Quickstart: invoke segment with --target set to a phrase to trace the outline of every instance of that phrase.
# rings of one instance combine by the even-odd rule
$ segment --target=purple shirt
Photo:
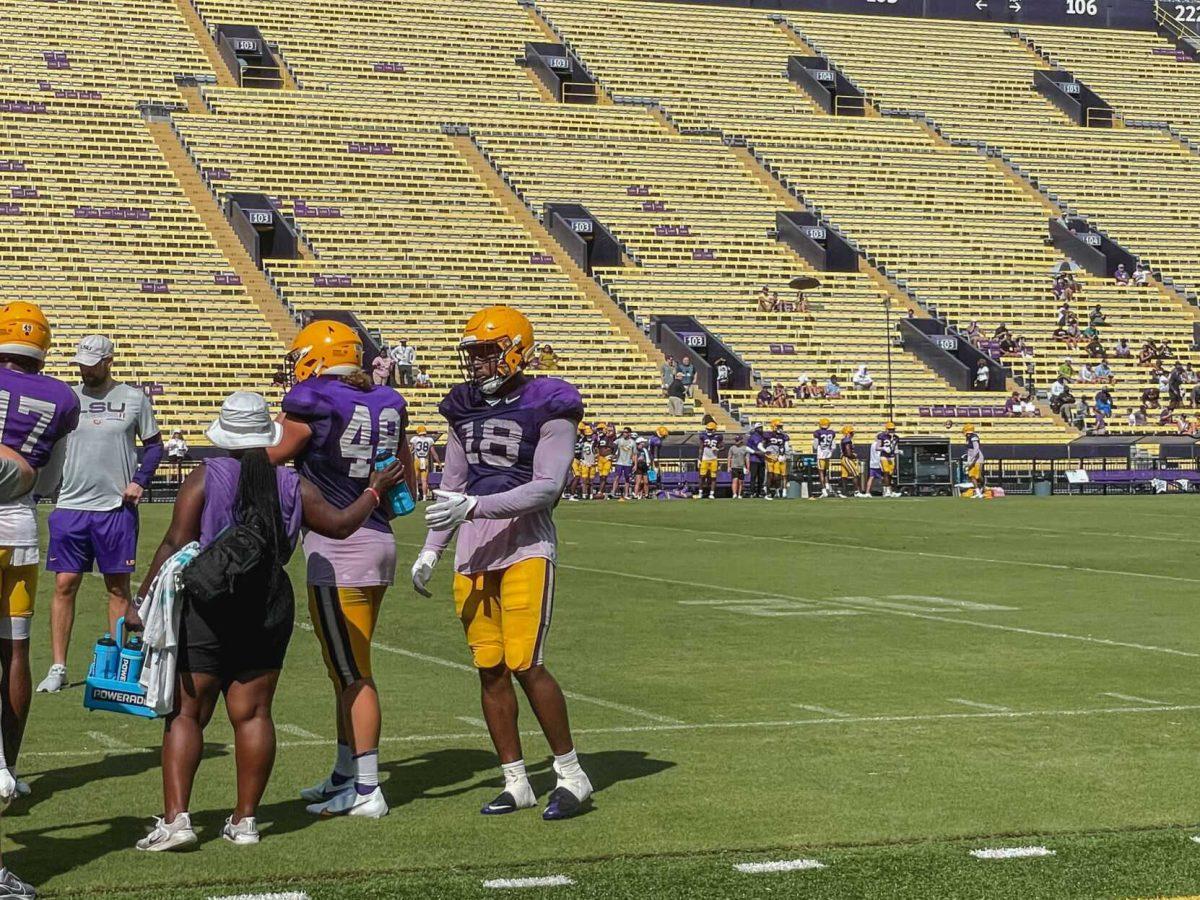
[[[230,457],[217,457],[204,461],[205,476],[204,487],[205,497],[202,511],[199,543],[202,549],[210,544],[221,532],[234,523],[234,509],[241,469],[240,461]],[[302,510],[299,475],[294,469],[280,465],[276,470],[281,511],[286,532],[293,548],[300,530],[302,519]]]
[[[814,452],[821,458],[832,458],[833,448],[836,439],[836,435],[831,429],[825,428],[819,428],[813,432]]]
[[[841,457],[847,459],[853,459],[857,458],[852,435],[846,435],[841,438],[840,443]]]
[[[470,573],[499,569],[533,556],[556,559],[556,536],[551,513],[562,491],[572,460],[576,426],[583,416],[583,402],[576,388],[561,379],[547,377],[525,380],[492,403],[471,384],[456,385],[438,407],[450,425],[442,487],[480,497],[471,518],[458,529],[455,570]],[[440,553],[453,537],[449,531],[430,531],[425,547]]]
[[[879,433],[876,438],[881,450],[881,456],[888,457],[892,457],[896,455],[899,440],[898,436],[895,432],[886,430]]]
[[[0,367],[0,417],[3,445],[19,453],[34,469],[42,468],[47,464],[55,444],[74,429],[78,423],[80,406],[78,396],[69,386],[49,376]]]
[[[325,499],[339,509],[352,504],[367,486],[376,454],[381,448],[395,453],[403,440],[408,421],[406,402],[397,392],[387,386],[375,386],[365,391],[348,385],[336,376],[316,376],[297,383],[282,400],[283,411],[307,423],[312,431],[311,439],[296,460],[298,471],[318,487]],[[383,503],[366,521],[363,527],[382,532],[390,532],[390,508]]]

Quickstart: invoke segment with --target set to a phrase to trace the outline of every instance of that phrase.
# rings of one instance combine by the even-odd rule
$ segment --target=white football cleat
[[[172,823],[166,823],[163,818],[156,818],[156,825],[147,836],[136,843],[136,849],[144,851],[167,851],[197,844],[198,838],[192,827],[189,813],[181,812]]]
[[[344,791],[354,787],[354,781],[352,777],[339,785],[334,783],[331,774],[317,784],[301,790],[300,798],[311,803],[325,803]]]
[[[65,665],[59,664],[53,664],[50,668],[46,677],[37,685],[36,692],[59,692],[66,683],[67,670]]]
[[[342,792],[326,802],[313,804],[305,807],[309,813],[323,817],[330,817],[346,815],[377,819],[387,815],[389,808],[379,786],[375,786],[373,791],[366,795],[359,794],[357,789]]]
[[[254,817],[243,817],[241,821],[234,824],[231,816],[226,819],[221,835],[226,840],[237,845],[248,845],[260,843],[260,837]]]

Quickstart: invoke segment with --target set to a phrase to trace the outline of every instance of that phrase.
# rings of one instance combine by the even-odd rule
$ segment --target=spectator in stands
[[[837,376],[831,374],[824,386],[823,392],[822,396],[827,399],[841,399],[841,388]]]
[[[1089,326],[1093,328],[1100,328],[1107,324],[1105,315],[1102,311],[1101,305],[1097,303],[1092,308],[1089,314]]]
[[[768,285],[763,285],[757,299],[759,311],[772,311],[771,293]]]
[[[1021,412],[1022,416],[1035,416],[1039,415],[1039,411],[1034,393],[1030,389],[1022,399]]]
[[[1138,363],[1144,365],[1151,365],[1155,363],[1158,358],[1158,351],[1157,347],[1152,339],[1147,339],[1144,343],[1138,355]]]
[[[777,312],[785,311],[784,306],[781,301],[777,291],[773,291],[770,296],[770,311]]]
[[[807,315],[810,313],[810,309],[808,301],[803,291],[797,290],[795,300],[795,311]]]
[[[1078,381],[1089,384],[1095,383],[1096,380],[1094,372],[1090,364],[1085,362],[1081,366],[1078,375]]]
[[[676,366],[676,374],[682,377],[683,384],[686,392],[690,395],[693,389],[695,380],[696,368],[690,357],[685,355],[680,360]]]
[[[1168,376],[1167,383],[1167,387],[1169,402],[1169,407],[1173,410],[1182,405],[1183,399],[1183,383],[1184,369],[1182,363],[1176,362]]]
[[[372,380],[375,385],[385,385],[389,382],[393,366],[393,362],[385,350],[381,349],[380,353],[372,360],[371,364]]]
[[[1066,405],[1074,401],[1074,397],[1070,391],[1066,380],[1061,374],[1050,384],[1049,393],[1051,410],[1056,413],[1060,413]]]
[[[687,390],[684,384],[682,372],[676,372],[672,381],[666,391],[668,403],[668,413],[674,416],[684,416],[684,402],[687,395]]]
[[[1107,361],[1107,357],[1102,357],[1099,363],[1092,369],[1095,382],[1109,384],[1115,383],[1112,370]]]
[[[852,383],[854,387],[862,389],[870,389],[874,383],[873,379],[870,375],[866,364],[860,364],[852,377]]]
[[[1064,302],[1066,298],[1066,279],[1061,273],[1054,278],[1052,286],[1052,293],[1055,298],[1060,304]],[[1062,309],[1060,305],[1060,318],[1062,314]]]
[[[781,408],[788,408],[792,406],[791,398],[788,396],[785,385],[781,382],[777,382],[773,389],[771,406]]]
[[[973,385],[976,390],[987,390],[990,382],[990,370],[985,359],[981,358],[978,363],[974,377]]]
[[[1085,339],[1076,319],[1072,315],[1063,331],[1061,338],[1071,351],[1075,349],[1086,340]]]
[[[421,388],[429,388],[433,386],[431,379],[427,372],[420,368],[416,368],[414,375],[414,386]]]
[[[1131,408],[1127,418],[1128,424],[1132,426],[1141,426],[1147,424],[1146,408],[1142,406],[1135,410]]]
[[[1109,389],[1105,386],[1095,393],[1094,404],[1097,412],[1102,414],[1106,418],[1111,416],[1113,412],[1113,399]]]
[[[1123,263],[1118,265],[1114,273],[1114,282],[1118,285],[1128,285],[1130,282],[1130,276]]]
[[[558,370],[560,361],[558,356],[549,343],[543,344],[537,357],[537,368],[548,371],[553,371]]]
[[[1114,350],[1114,356],[1117,358],[1129,358],[1133,355],[1127,339],[1122,337],[1118,341]]]
[[[1067,357],[1059,365],[1057,369],[1057,377],[1068,382],[1072,380],[1076,377],[1076,371],[1071,358]]]
[[[1089,339],[1084,349],[1086,354],[1092,358],[1100,358],[1105,356],[1106,352],[1098,335]]]
[[[392,348],[390,354],[394,363],[398,387],[408,387],[413,385],[413,370],[415,365],[416,353],[415,348],[409,346],[406,338],[401,338],[398,346]]]
[[[1071,315],[1072,315],[1069,302],[1062,298],[1056,312],[1056,327],[1059,328],[1065,327]]]
[[[766,407],[770,406],[773,400],[773,392],[765,383],[756,395],[756,405],[760,407]]]
[[[994,330],[992,337],[993,342],[998,343],[1006,338],[1011,338],[1011,333],[1006,324],[1002,323]]]
[[[188,457],[189,447],[181,430],[174,430],[165,445],[165,450],[170,468],[170,477],[176,482],[182,482],[182,469],[183,463]]]
[[[667,355],[661,367],[661,375],[662,389],[665,395],[674,378],[676,369],[676,362],[672,356]]]
[[[1000,339],[997,346],[1000,356],[1010,356],[1016,353],[1017,346],[1015,338],[1011,334],[1007,334]]]
[[[963,333],[964,338],[973,346],[977,345],[981,335],[981,330],[977,321],[973,320]]]
[[[725,358],[723,357],[717,359],[714,365],[718,392],[718,399],[728,389],[731,378],[731,368]]]
[[[1157,387],[1152,386],[1144,389],[1141,394],[1139,400],[1144,409],[1152,410],[1159,409],[1161,393]]]
[[[1004,414],[1007,416],[1014,416],[1020,414],[1022,402],[1018,391],[1013,391],[1010,396],[1006,401],[1004,407]]]
[[[1135,286],[1145,286],[1149,285],[1150,271],[1148,267],[1145,263],[1139,261],[1136,265],[1132,277],[1132,281]]]
[[[1069,414],[1068,421],[1076,428],[1081,431],[1085,430],[1089,411],[1087,402],[1081,395],[1075,402],[1073,406],[1065,407]]]
[[[1179,435],[1191,435],[1194,430],[1193,426],[1187,414],[1180,414],[1176,420],[1176,430]]]

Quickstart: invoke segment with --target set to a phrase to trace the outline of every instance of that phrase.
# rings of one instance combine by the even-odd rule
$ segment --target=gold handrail
[[[1154,9],[1155,23],[1163,27],[1177,39],[1185,37],[1200,39],[1200,34],[1165,10],[1166,5],[1159,0],[1155,0]]]

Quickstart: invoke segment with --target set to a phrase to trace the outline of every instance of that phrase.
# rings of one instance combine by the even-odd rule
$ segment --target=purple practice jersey
[[[897,434],[893,431],[885,431],[879,433],[876,439],[880,446],[881,450],[881,455],[885,457],[895,457],[898,447],[899,439]]]
[[[396,454],[408,423],[406,401],[394,390],[385,386],[375,386],[365,391],[351,386],[336,376],[316,376],[297,383],[284,397],[282,407],[284,412],[308,424],[312,432],[311,439],[295,461],[299,472],[316,485],[326,500],[339,508],[345,508],[355,501],[367,486],[377,452],[384,449]],[[389,533],[390,508],[382,503],[364,523],[363,527]]]
[[[830,428],[819,428],[813,432],[813,447],[817,457],[821,459],[828,459],[832,457],[834,444],[836,439],[835,433]]]
[[[78,397],[68,385],[48,376],[0,367],[0,431],[4,445],[17,452],[35,469],[41,469],[47,464],[55,444],[74,429],[78,423],[80,406]]]
[[[844,435],[840,441],[840,449],[842,458],[847,459],[855,459],[857,458],[852,435]]]
[[[700,459],[707,461],[717,460],[723,441],[723,436],[717,432],[710,432],[706,430],[699,433]]]
[[[472,384],[461,384],[452,389],[439,406],[439,410],[457,435],[465,452],[468,465],[465,493],[482,496],[504,492],[531,480],[533,472],[533,458],[542,425],[554,419],[565,419],[578,423],[583,417],[582,397],[573,386],[556,377],[532,378],[491,404]]]

